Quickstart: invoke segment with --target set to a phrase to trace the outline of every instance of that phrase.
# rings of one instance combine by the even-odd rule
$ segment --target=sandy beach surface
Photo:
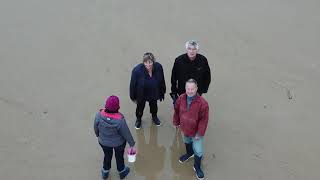
[[[320,180],[320,108],[320,60],[320,0],[241,0],[175,0],[152,1],[148,0],[127,1],[121,0],[28,0],[0,0],[0,180],[83,180],[100,179],[100,170],[102,162],[102,153],[93,131],[93,118],[98,109],[102,108],[106,97],[113,94],[119,96],[121,101],[120,105],[136,141],[139,155],[135,164],[128,164],[132,171],[126,179],[139,180],[195,180],[192,161],[182,165],[178,163],[179,156],[185,151],[180,134],[172,126],[172,102],[169,96],[171,71],[175,57],[185,52],[184,43],[191,38],[200,42],[200,52],[207,57],[212,71],[212,81],[208,93],[204,95],[210,105],[210,119],[205,138],[205,153],[203,167],[207,180]],[[129,100],[129,84],[132,67],[141,62],[143,52],[153,52],[164,68],[167,87],[166,100],[159,104],[159,116],[163,123],[161,127],[156,127],[151,123],[148,105],[146,107],[141,130],[134,130],[135,104]],[[118,179],[114,160],[110,179]]]

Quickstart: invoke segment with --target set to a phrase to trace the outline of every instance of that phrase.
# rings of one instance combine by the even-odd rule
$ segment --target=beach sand
[[[200,53],[207,57],[212,71],[212,81],[208,93],[204,95],[210,105],[210,119],[205,138],[205,153],[203,168],[207,179],[224,180],[313,180],[320,179],[320,143],[319,139],[320,75],[319,51],[320,47],[320,2],[315,0],[296,1],[262,0],[204,0],[200,1],[182,0],[149,1],[145,0],[130,1],[72,0],[67,1],[59,0],[54,1],[44,0],[17,1],[1,0],[0,5],[0,149],[0,177],[4,180],[78,180],[99,179],[103,155],[93,131],[93,120],[96,112],[103,107],[105,98],[111,95],[119,95],[121,109],[137,142],[138,153],[136,162],[128,165],[132,170],[127,179],[140,180],[187,180],[195,179],[192,160],[182,165],[178,163],[179,156],[185,152],[180,133],[172,127],[173,104],[169,96],[171,71],[175,57],[185,52],[184,44],[187,40],[194,39],[200,43]],[[159,103],[159,117],[164,124],[160,127],[155,127],[150,120],[149,107],[146,107],[141,130],[134,130],[135,104],[129,99],[129,83],[132,68],[141,61],[144,52],[153,52],[159,62],[163,65],[167,87],[166,101]],[[115,163],[113,159],[111,179],[118,179]]]

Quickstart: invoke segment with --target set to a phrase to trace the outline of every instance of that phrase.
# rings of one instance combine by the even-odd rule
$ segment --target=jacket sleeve
[[[174,106],[174,110],[173,123],[174,126],[179,126],[180,124],[180,115],[179,117],[180,112],[179,114],[180,111],[181,97],[179,97],[176,102]]]
[[[130,85],[130,99],[134,101],[134,99],[135,101],[137,97],[136,96],[136,91],[137,77],[137,73],[135,69],[135,67],[132,71]]]
[[[198,128],[197,132],[199,135],[200,136],[204,136],[205,134],[208,123],[209,113],[209,107],[207,102],[203,103],[200,109],[199,116]]]
[[[204,81],[204,86],[203,93],[207,93],[209,86],[211,82],[211,71],[207,60],[205,57],[205,70],[204,75],[204,79],[203,83]]]
[[[130,131],[128,127],[125,119],[123,118],[122,122],[121,122],[119,131],[122,137],[124,137],[130,146],[131,147],[133,147],[135,144],[135,142]]]
[[[161,80],[160,85],[161,86],[160,89],[161,87],[160,92],[161,96],[165,96],[164,95],[166,92],[166,87],[164,74],[162,66],[160,65]]]
[[[176,59],[173,66],[172,70],[171,79],[171,93],[175,93],[176,94],[178,92],[177,87],[177,59]]]
[[[96,114],[94,121],[94,129],[96,137],[99,137],[99,131],[98,126],[98,122],[99,118],[98,120],[97,116]]]

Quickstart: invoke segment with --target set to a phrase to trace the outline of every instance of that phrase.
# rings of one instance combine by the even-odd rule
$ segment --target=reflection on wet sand
[[[162,172],[164,165],[165,153],[166,149],[163,145],[159,146],[157,141],[158,137],[158,132],[157,127],[156,127],[152,125],[150,128],[150,136],[149,143],[146,143],[146,139],[144,133],[144,129],[141,129],[137,131],[137,138],[138,150],[137,159],[135,163],[135,170],[137,175],[144,176],[146,180],[151,180],[160,179],[162,178],[157,178],[157,175]]]
[[[193,167],[193,158],[183,164],[180,164],[178,161],[179,157],[183,154],[185,153],[185,146],[179,129],[176,129],[174,138],[171,146],[170,149],[171,156],[170,157],[171,165],[173,172],[173,178],[171,179],[179,180],[183,180],[194,179],[192,165]]]

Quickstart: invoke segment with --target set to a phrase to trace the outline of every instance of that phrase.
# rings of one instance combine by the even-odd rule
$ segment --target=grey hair
[[[188,49],[188,47],[192,46],[196,48],[198,51],[199,49],[199,44],[194,40],[190,40],[185,43],[185,48]]]
[[[189,83],[194,83],[198,88],[198,84],[197,81],[191,78],[192,79],[188,79],[186,82],[186,84]]]

